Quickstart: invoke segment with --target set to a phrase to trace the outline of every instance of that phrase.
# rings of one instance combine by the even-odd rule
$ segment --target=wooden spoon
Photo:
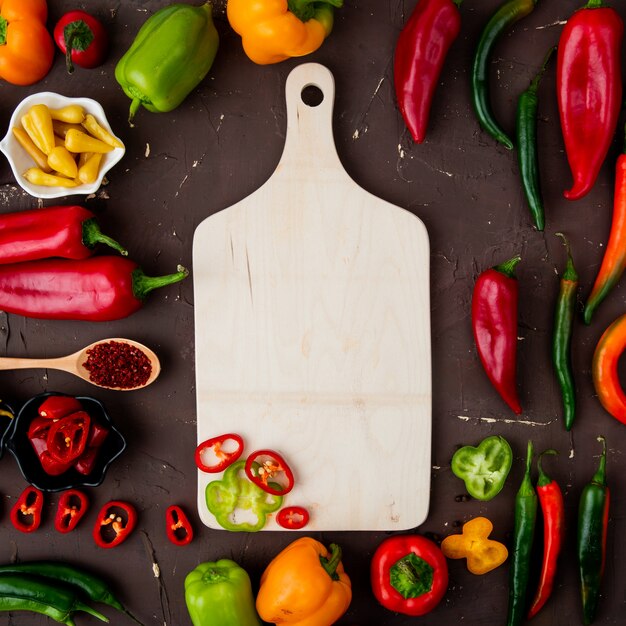
[[[158,376],[161,370],[159,359],[153,351],[140,343],[125,338],[109,338],[95,342],[72,354],[63,357],[39,359],[31,358],[18,358],[0,357],[0,370],[41,368],[62,370],[75,375],[90,383],[103,388],[124,391],[128,391],[142,388],[152,383]],[[107,387],[90,380],[90,372],[82,365],[88,358],[87,351],[99,344],[107,343],[112,341],[129,344],[141,350],[149,359],[152,367],[149,379],[143,384],[132,388],[112,387]]]

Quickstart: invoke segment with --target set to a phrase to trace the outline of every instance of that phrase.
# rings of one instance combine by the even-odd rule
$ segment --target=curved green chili
[[[517,153],[522,186],[537,230],[542,231],[545,225],[544,209],[540,186],[537,144],[537,128],[538,88],[549,61],[556,48],[552,47],[546,56],[541,68],[528,87],[519,97],[517,106],[516,129]]]
[[[474,58],[471,77],[472,95],[472,100],[478,120],[483,129],[508,149],[513,149],[513,142],[499,125],[492,112],[489,95],[489,67],[493,49],[500,36],[513,24],[532,12],[538,0],[508,0],[495,12],[486,25],[481,35]]]
[[[579,504],[577,549],[584,625],[588,625],[592,623],[596,615],[600,597],[600,589],[605,562],[610,493],[606,481],[606,443],[604,437],[600,436],[597,440],[602,443],[603,449],[598,468],[590,483],[584,487]]]
[[[526,615],[526,597],[530,571],[530,557],[533,543],[538,502],[538,498],[530,476],[533,454],[533,443],[529,440],[527,449],[526,468],[523,480],[517,493],[515,503],[515,525],[511,563],[509,589],[509,600],[507,626],[517,626],[522,623]]]
[[[552,356],[553,364],[561,392],[563,407],[563,417],[566,430],[569,431],[572,427],[575,416],[576,401],[575,394],[575,384],[571,359],[571,344],[573,324],[576,304],[576,295],[578,284],[578,275],[574,266],[569,243],[562,233],[555,233],[563,239],[567,249],[567,264],[560,281],[560,287],[556,305],[553,333]]]

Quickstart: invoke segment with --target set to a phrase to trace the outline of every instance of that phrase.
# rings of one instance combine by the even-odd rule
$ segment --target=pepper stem
[[[133,271],[132,276],[132,285],[133,293],[137,299],[142,300],[147,296],[147,294],[154,290],[180,281],[187,277],[189,273],[187,269],[179,265],[177,268],[177,272],[172,274],[158,277],[149,277],[139,268]]]
[[[0,45],[5,45],[6,43],[8,23],[6,19],[1,16],[0,17]]]
[[[562,239],[567,251],[567,259],[566,268],[563,275],[563,279],[569,281],[573,282],[577,282],[579,278],[574,266],[573,259],[569,242],[565,235],[561,232],[557,232],[556,235]]]
[[[333,543],[329,546],[331,553],[330,558],[321,556],[319,557],[321,565],[331,578],[333,580],[339,580],[339,577],[336,571],[338,566],[340,563],[342,555],[342,551],[339,545]]]
[[[339,8],[343,6],[343,0],[289,0],[287,2],[289,11],[295,15],[300,21],[305,22],[313,18],[317,9],[322,5],[327,4],[333,7]]]
[[[603,5],[603,0],[588,0],[587,4],[582,8],[588,9],[601,8]]]
[[[128,256],[128,251],[117,242],[103,233],[102,232],[95,218],[91,218],[84,221],[82,225],[82,243],[88,248],[93,248],[98,243],[102,243],[118,251],[122,256]]]
[[[538,458],[537,464],[539,475],[537,485],[541,487],[545,486],[552,482],[552,479],[543,471],[542,464],[542,459],[544,454],[558,455],[557,451],[553,449],[548,449],[541,453]]]
[[[543,77],[547,68],[548,63],[550,60],[557,47],[553,46],[548,52],[544,58],[544,60],[538,72],[531,82],[529,88],[532,92],[536,92]]]
[[[521,256],[518,255],[505,262],[494,267],[493,269],[505,275],[510,278],[515,278],[515,269],[517,265],[521,260]]]
[[[597,440],[602,443],[603,449],[598,468],[596,472],[593,477],[591,482],[601,486],[606,486],[606,442],[604,436],[598,436]]]

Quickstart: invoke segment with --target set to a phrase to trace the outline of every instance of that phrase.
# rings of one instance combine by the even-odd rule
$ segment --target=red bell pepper
[[[245,473],[252,482],[266,492],[272,495],[279,496],[285,495],[293,489],[294,483],[294,478],[293,473],[289,466],[280,454],[271,450],[260,450],[252,453],[248,456],[245,466]]]
[[[41,523],[44,503],[44,495],[40,490],[33,486],[28,486],[21,494],[10,512],[10,518],[13,525],[16,529],[22,532],[29,533],[38,529]]]
[[[83,260],[47,259],[14,264],[0,265],[0,310],[33,318],[96,321],[111,321],[126,317],[141,308],[144,299],[150,291],[179,281],[188,276],[188,270],[179,266],[177,273],[160,277],[147,277],[134,261],[116,256],[98,256]]]
[[[303,528],[308,524],[310,517],[308,510],[299,506],[289,506],[282,509],[277,513],[276,518],[277,523],[282,527],[289,530],[298,530]]]
[[[420,143],[424,142],[433,97],[446,56],[451,45],[458,36],[461,28],[461,19],[458,7],[462,0],[419,0],[413,12],[399,35],[394,54],[394,82],[397,101],[404,120],[415,142]]]
[[[93,529],[93,537],[96,544],[102,548],[113,548],[125,541],[135,528],[137,521],[137,512],[133,505],[127,502],[114,500],[107,503],[100,510]]]
[[[67,71],[71,74],[74,70],[73,63],[81,67],[90,69],[101,65],[105,59],[109,48],[108,34],[102,23],[92,15],[80,10],[73,10],[62,16],[55,26],[53,34],[55,42],[63,54],[65,54]]]
[[[49,395],[39,407],[38,412],[40,417],[53,420],[62,418],[72,413],[83,410],[82,404],[74,396],[56,395]],[[32,428],[33,423],[30,424]]]
[[[61,533],[67,533],[74,530],[87,511],[89,506],[89,501],[87,495],[78,489],[69,489],[61,494],[57,507],[54,523],[55,529]]]
[[[184,546],[189,544],[193,539],[194,534],[190,521],[180,506],[176,505],[171,505],[166,510],[166,533],[169,540],[174,544],[178,546]]]
[[[371,584],[374,595],[380,604],[391,611],[411,616],[421,616],[430,612],[439,604],[446,592],[448,584],[448,569],[446,559],[437,545],[425,537],[418,535],[399,535],[390,537],[382,542],[374,554],[371,564]]]
[[[622,99],[621,52],[624,25],[621,17],[614,9],[603,5],[603,0],[589,0],[585,6],[572,15],[563,29],[558,46],[557,71],[557,90],[559,111],[566,153],[573,176],[573,186],[564,192],[565,197],[572,200],[581,198],[588,193],[594,184],[601,166],[606,156],[616,129]]]
[[[208,439],[198,445],[195,452],[195,461],[196,465],[201,471],[209,473],[217,473],[224,470],[233,463],[238,460],[243,452],[244,446],[242,437],[237,434],[229,433],[213,437]]]
[[[72,463],[78,459],[84,452],[88,442],[91,422],[90,416],[84,411],[79,411],[53,422],[50,428],[47,438],[48,450],[54,459],[61,463]]]
[[[512,410],[517,414],[521,413],[521,408],[517,393],[516,384],[517,319],[518,315],[518,284],[514,274],[515,268],[521,258],[517,256],[510,260],[485,271],[479,275],[474,288],[472,302],[472,320],[473,332],[478,353],[484,368],[492,384]]]

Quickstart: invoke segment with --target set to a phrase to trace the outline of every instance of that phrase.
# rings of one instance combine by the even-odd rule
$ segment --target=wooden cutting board
[[[275,449],[291,464],[297,483],[283,504],[307,506],[312,516],[306,530],[396,530],[414,528],[425,520],[429,503],[431,440],[431,376],[428,237],[424,225],[416,216],[363,190],[346,174],[336,152],[331,128],[335,88],[333,76],[324,66],[308,63],[295,67],[286,80],[287,130],[284,151],[275,172],[261,188],[234,205],[204,220],[197,228],[193,241],[198,442],[229,431],[239,433],[245,441],[244,457],[257,449]],[[221,476],[198,472],[198,507],[201,520],[211,528],[220,527],[205,505],[205,485]],[[316,86],[324,97],[320,105],[310,106],[301,98],[304,87]],[[271,517],[264,529],[281,529]]]

